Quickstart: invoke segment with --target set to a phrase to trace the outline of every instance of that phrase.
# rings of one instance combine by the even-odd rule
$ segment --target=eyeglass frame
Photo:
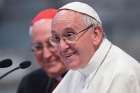
[[[42,53],[43,49],[46,48],[51,51],[55,51],[53,50],[55,49],[53,45],[50,45],[52,44],[48,41],[44,44],[46,45],[40,44],[32,44],[32,46],[31,51],[38,54]]]
[[[49,38],[49,41],[52,45],[56,46],[60,44],[61,39],[63,39],[64,41],[78,41],[88,30],[89,29],[95,25],[93,23],[88,26],[84,29],[75,34],[73,34],[73,38],[75,36],[75,38],[73,40],[69,40],[68,37],[62,36],[61,38],[59,37],[59,42],[57,43],[52,41],[53,38],[52,37]],[[83,32],[84,32],[83,34],[80,35],[79,38],[77,38],[77,35]],[[85,32],[84,31],[85,31]],[[52,36],[53,36],[53,35]],[[76,38],[77,38],[77,39]],[[55,45],[54,45],[55,44]]]

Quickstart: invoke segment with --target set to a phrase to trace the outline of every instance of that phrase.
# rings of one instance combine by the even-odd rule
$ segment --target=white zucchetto
[[[101,24],[102,24],[102,23],[96,11],[94,11],[96,10],[92,8],[92,7],[85,3],[81,2],[73,2],[69,3],[59,8],[58,11],[65,10],[65,9],[68,10],[66,9],[74,11],[85,14],[92,17],[93,18]]]

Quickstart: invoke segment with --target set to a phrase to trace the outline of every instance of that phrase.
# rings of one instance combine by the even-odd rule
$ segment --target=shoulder
[[[51,78],[49,78],[47,74],[41,69],[38,69],[30,73],[25,76],[24,76],[19,85],[17,91],[17,93],[45,93],[46,87],[49,83],[48,83]]]
[[[114,45],[112,48],[110,53],[109,54],[107,59],[106,60],[105,65],[104,67],[109,70],[109,71],[118,73],[121,74],[119,73],[126,74],[130,75],[136,73],[137,75],[138,71],[139,69],[140,71],[140,65],[138,61],[134,59],[134,58],[124,51],[118,47]]]
[[[48,77],[44,70],[40,69],[36,69],[38,70],[33,71],[25,76],[26,77],[38,76],[39,77]]]
[[[37,91],[44,91],[46,86],[48,83],[48,82],[50,79],[46,73],[41,69],[38,69],[30,73],[23,77],[18,87],[17,93],[40,93]]]
[[[42,81],[46,82],[49,78],[47,74],[45,73],[46,72],[41,69],[38,69],[30,73],[23,77],[22,82],[21,80],[21,84],[23,81],[24,85],[26,83],[38,83]]]
[[[33,77],[35,77],[36,76],[40,78],[41,77],[48,77],[48,76],[45,72],[45,71],[41,69],[36,69],[38,70],[33,71],[25,76],[25,78],[30,77],[28,78]]]
[[[135,80],[139,82],[140,82],[140,64],[132,57],[128,54],[118,47],[114,45],[113,45],[110,52],[108,54],[104,62],[101,66],[99,70],[98,69],[98,73],[93,77],[97,77],[97,79],[98,81],[100,77],[101,82],[103,79],[105,83],[106,81],[107,85],[109,81],[110,82],[120,80],[122,82],[126,82],[124,81],[128,82],[133,80],[133,81]]]

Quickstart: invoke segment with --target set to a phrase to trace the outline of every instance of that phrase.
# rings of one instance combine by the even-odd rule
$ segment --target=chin
[[[55,76],[56,72],[51,70],[47,70],[47,74],[52,77],[53,76]]]
[[[76,70],[79,69],[79,65],[81,64],[74,62],[70,62],[72,63],[66,64],[66,66],[69,70],[70,69]]]
[[[54,74],[50,73],[48,73],[48,76],[52,78],[58,77]]]

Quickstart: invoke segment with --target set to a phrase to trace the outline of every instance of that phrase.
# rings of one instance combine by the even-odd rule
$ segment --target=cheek
[[[82,42],[77,43],[77,47],[76,45],[79,55],[79,58],[81,62],[82,67],[83,66],[86,65],[89,61],[93,54],[93,49],[92,42],[91,42],[87,40],[81,40]]]
[[[35,58],[38,64],[42,66],[43,66],[43,59],[41,55],[39,55],[35,54]]]
[[[80,56],[83,56],[81,57],[79,58],[84,58],[84,56],[86,56],[90,50],[90,43],[89,43],[86,41],[81,41],[83,42],[78,42],[75,47],[75,48],[78,52]]]

